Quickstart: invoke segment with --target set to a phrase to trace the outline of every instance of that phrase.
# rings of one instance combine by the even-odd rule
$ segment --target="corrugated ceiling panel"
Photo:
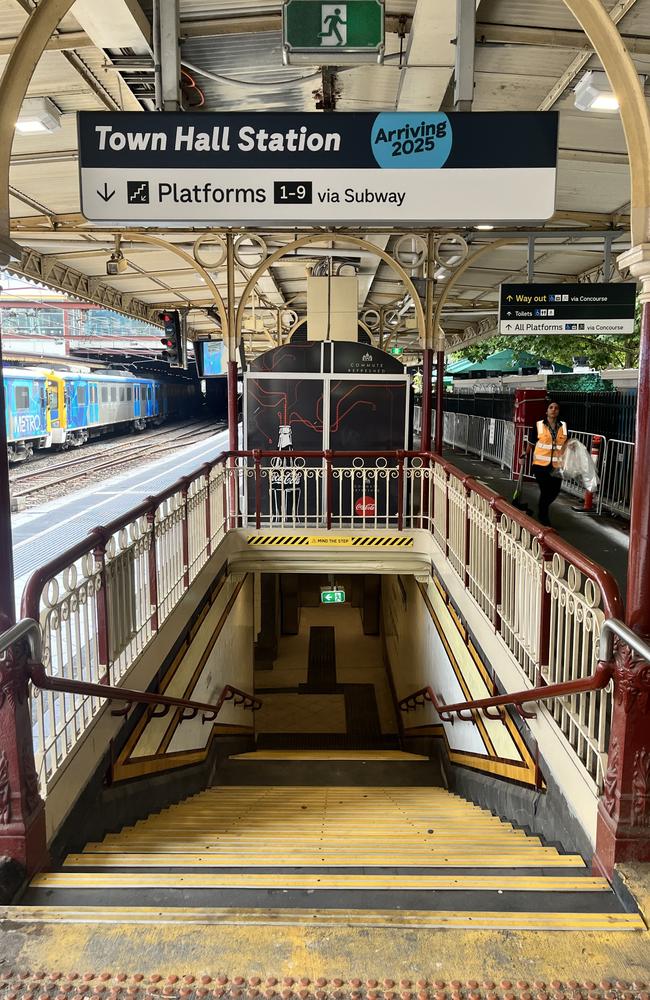
[[[10,184],[17,189],[57,214],[80,211],[77,165],[73,162],[39,164],[24,164],[12,166],[10,174]],[[21,208],[18,214],[24,214]]]
[[[210,73],[243,80],[241,84],[224,80],[213,80],[195,73],[195,79],[206,97],[206,108],[214,110],[300,110],[314,107],[313,91],[320,87],[321,76],[316,67],[286,67],[282,66],[281,36],[279,32],[244,34],[187,39],[182,48],[183,60]]]
[[[554,28],[574,29],[579,26],[563,0],[503,0],[482,0],[478,14],[480,21],[492,23],[526,26]],[[616,0],[602,0],[603,6],[609,11],[614,5]]]
[[[507,76],[477,73],[476,78],[476,86],[473,107],[473,111],[513,111],[534,110],[547,94],[554,79],[546,76],[536,76],[532,73],[524,76],[517,75]]]
[[[559,77],[564,71],[575,55],[573,50],[554,49],[547,47],[504,45],[490,45],[477,45],[476,52],[476,69],[479,74],[488,73],[506,77],[514,75],[525,76],[532,75],[538,77]]]
[[[612,213],[616,211],[630,199],[629,172],[626,165],[617,165],[586,162],[563,162],[558,178],[557,208],[561,210]]]
[[[615,152],[623,154],[627,153],[624,134],[620,119],[617,114],[603,115],[588,113],[582,113],[574,108],[561,111],[560,118],[559,142],[560,148]]]

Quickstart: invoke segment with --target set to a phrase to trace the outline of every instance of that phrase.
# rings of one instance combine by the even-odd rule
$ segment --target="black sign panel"
[[[267,112],[215,114],[138,113],[132,112],[113,113],[79,112],[78,121],[80,167],[135,168],[269,168],[351,168],[418,167],[479,170],[500,167],[555,167],[557,156],[557,114],[553,112],[396,113],[310,113],[292,114]],[[306,184],[307,176],[296,183]]]
[[[632,283],[584,283],[572,284],[560,282],[552,284],[505,284],[501,286],[499,313],[499,333],[514,335],[593,334],[626,335],[634,332],[636,297],[636,285]]]

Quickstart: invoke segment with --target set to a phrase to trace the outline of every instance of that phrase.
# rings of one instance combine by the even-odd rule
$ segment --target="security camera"
[[[108,261],[106,263],[106,272],[108,276],[117,275],[126,271],[128,267],[128,260],[119,252],[112,254]]]

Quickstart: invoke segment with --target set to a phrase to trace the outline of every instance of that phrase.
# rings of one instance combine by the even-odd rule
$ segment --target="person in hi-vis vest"
[[[542,525],[551,526],[549,515],[549,508],[560,492],[562,481],[560,473],[562,458],[568,437],[566,424],[559,419],[560,408],[556,402],[550,401],[547,406],[546,415],[543,419],[536,422],[529,436],[528,452],[534,448],[532,470],[540,490],[538,519]]]

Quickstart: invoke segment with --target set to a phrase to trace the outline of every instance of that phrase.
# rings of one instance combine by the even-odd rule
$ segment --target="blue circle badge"
[[[378,114],[375,120],[371,135],[372,152],[376,161],[381,168],[406,169],[437,169],[444,166],[451,152],[453,141],[451,122],[445,113],[406,114],[390,112]]]

